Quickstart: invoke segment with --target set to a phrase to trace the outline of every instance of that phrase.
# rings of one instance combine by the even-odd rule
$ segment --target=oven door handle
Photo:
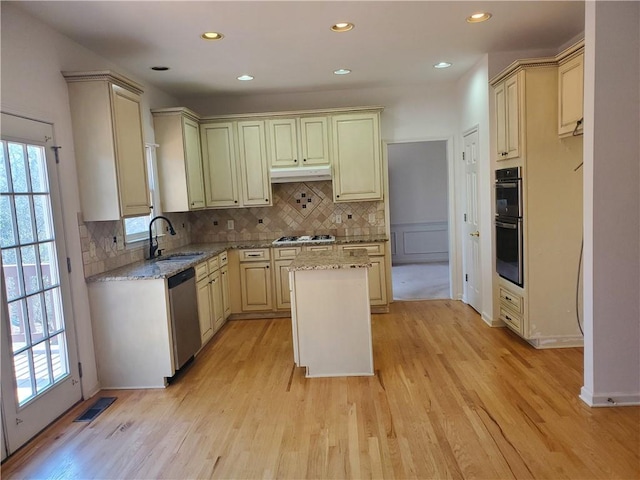
[[[517,188],[519,187],[519,183],[517,182],[498,182],[495,184],[496,188]]]
[[[496,220],[495,223],[496,226],[503,228],[511,229],[515,230],[518,228],[518,224],[516,223],[507,223]]]

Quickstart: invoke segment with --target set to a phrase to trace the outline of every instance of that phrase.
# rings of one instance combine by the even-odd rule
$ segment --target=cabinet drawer
[[[509,326],[520,334],[524,333],[522,329],[523,324],[522,317],[510,310],[501,306],[500,309],[500,319],[504,322]]]
[[[195,267],[196,281],[203,280],[201,279],[205,278],[208,274],[207,262],[202,262],[204,263],[199,264]]]
[[[218,257],[219,259],[219,266],[221,267],[228,264],[228,256],[226,251],[221,253],[220,253]]]
[[[211,273],[219,269],[219,258],[218,256],[214,256],[208,260],[208,263],[209,273]]]
[[[334,249],[333,245],[305,245],[304,248],[305,251],[331,251]]]
[[[350,244],[348,245],[341,245],[340,247],[343,251],[359,249],[365,249],[369,255],[380,255],[384,254],[383,245],[381,244]]]
[[[301,247],[282,247],[273,249],[275,260],[282,259],[292,259],[296,257],[301,251]]]
[[[262,249],[240,250],[240,262],[270,260],[270,255],[268,247],[267,249]]]
[[[523,313],[523,300],[521,296],[501,287],[500,290],[500,302],[504,305],[513,310],[517,313]]]

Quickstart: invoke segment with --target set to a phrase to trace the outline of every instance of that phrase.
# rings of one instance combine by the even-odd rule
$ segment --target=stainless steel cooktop
[[[284,236],[277,239],[272,242],[274,245],[281,244],[293,244],[316,243],[330,243],[335,242],[335,235],[303,235],[301,236]]]

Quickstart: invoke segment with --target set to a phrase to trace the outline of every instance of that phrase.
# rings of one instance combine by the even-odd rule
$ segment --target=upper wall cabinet
[[[561,137],[569,136],[582,133],[583,121],[583,83],[584,61],[583,49],[581,49],[574,55],[572,55],[560,61],[558,71],[558,132]]]
[[[521,156],[522,132],[524,127],[522,124],[522,91],[524,88],[524,75],[520,72],[509,77],[494,85],[494,93],[496,120],[496,160],[503,160],[517,158]]]
[[[203,168],[201,153],[199,124],[197,115],[189,110],[184,108],[152,110],[156,141],[159,145],[157,152],[159,184],[163,212],[181,212],[205,208],[205,198]]]
[[[210,208],[217,208],[236,207],[240,206],[240,198],[239,194],[236,155],[237,148],[234,122],[218,122],[220,123],[202,124],[200,128],[205,181],[206,206]]]
[[[103,221],[150,214],[150,204],[144,146],[140,97],[142,90],[140,86],[125,77],[110,71],[94,71],[90,72],[63,72],[68,86],[82,213],[85,221]]]
[[[274,118],[267,120],[269,148],[271,168],[305,166],[329,165],[329,146],[328,125],[327,116],[317,116],[319,117]]]
[[[242,200],[244,206],[267,206],[272,205],[271,186],[269,179],[269,174],[264,121],[260,120],[237,121],[240,170]]]
[[[200,125],[204,169],[206,206],[210,208],[220,208],[254,206],[272,206],[271,186],[269,181],[268,160],[266,146],[265,125],[263,120],[246,120],[248,121],[204,123]]]
[[[336,114],[331,117],[332,129],[332,146],[333,184],[334,202],[343,202],[373,200],[379,200],[383,199],[382,164],[380,142],[379,111],[345,114]]]

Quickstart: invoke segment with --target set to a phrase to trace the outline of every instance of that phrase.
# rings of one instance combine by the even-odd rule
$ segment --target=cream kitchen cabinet
[[[567,56],[576,52],[578,47],[574,46],[555,57],[517,61],[492,80],[492,85],[498,86],[514,78],[518,79],[521,113],[521,138],[519,157],[503,162],[505,168],[520,167],[522,180],[522,225],[520,238],[523,273],[522,287],[496,274],[493,287],[497,318],[536,348],[547,348],[580,346],[584,342],[576,320],[576,286],[583,226],[582,169],[577,169],[583,159],[582,136],[558,138],[559,83],[560,67]],[[492,128],[497,128],[498,117],[493,120]]]
[[[581,49],[575,54],[570,56],[560,62],[558,69],[558,134],[562,137],[581,134],[583,130],[583,93],[584,87],[583,83],[584,61],[583,49]]]
[[[228,268],[226,262],[227,254],[224,252],[219,255],[212,257],[206,262],[199,264],[196,268],[196,280],[198,307],[202,345],[206,344],[223,325],[228,316],[225,316],[225,292],[224,281],[222,271]],[[227,299],[228,297],[228,286],[227,288]],[[223,262],[224,266],[220,267]]]
[[[291,305],[289,275],[288,267],[296,256],[301,252],[301,247],[285,247],[273,248],[275,278],[276,310],[291,310]]]
[[[202,344],[203,345],[211,339],[213,335],[213,329],[212,302],[210,290],[209,275],[207,262],[203,262],[196,267],[196,285],[197,293],[198,313]]]
[[[240,250],[239,255],[240,281],[241,295],[241,306],[242,312],[268,311],[273,310],[272,286],[271,264],[270,257],[270,248],[263,248],[259,249],[254,249]]]
[[[267,125],[271,168],[316,166],[330,164],[329,153],[328,121],[326,115],[316,117],[296,117],[292,118],[282,117],[267,119]]]
[[[83,219],[87,221],[104,221],[149,214],[150,202],[144,146],[140,97],[143,92],[139,85],[119,74],[109,71],[93,71],[89,72],[62,72],[68,84],[74,143]]]
[[[269,179],[264,120],[247,120],[226,122],[204,123],[200,125],[205,181],[206,207],[213,208],[268,206],[272,205],[271,187]]]
[[[185,108],[152,109],[156,142],[160,145],[157,151],[158,172],[162,207],[163,212],[181,212],[205,208],[205,196],[198,116],[193,112]]]
[[[225,322],[231,314],[231,305],[230,286],[229,269],[227,261],[227,253],[225,252],[222,254],[220,254],[220,273],[222,292],[223,317]]]
[[[204,123],[200,127],[203,165],[205,184],[205,203],[208,208],[223,208],[240,206],[240,198],[236,154],[237,148],[236,143],[235,126],[233,122]]]
[[[237,122],[239,154],[241,189],[242,200],[244,206],[268,206],[272,205],[271,185],[269,180],[268,161],[266,147],[265,125],[263,120],[247,120]]]
[[[524,128],[522,116],[523,109],[522,104],[524,82],[524,75],[521,73],[516,73],[503,80],[499,83],[494,85],[495,123],[496,160],[504,160],[516,158],[521,156],[522,134]]]
[[[377,243],[373,244],[349,244],[339,245],[338,248],[343,251],[359,249],[365,249],[369,256],[372,266],[368,271],[369,294],[371,306],[386,306],[388,303],[387,291],[386,270],[385,252],[383,243]]]
[[[331,116],[332,132],[332,152],[333,186],[334,202],[343,202],[373,200],[381,200],[383,196],[383,186],[382,159],[380,149],[380,142],[379,111],[372,112],[336,114]]]

